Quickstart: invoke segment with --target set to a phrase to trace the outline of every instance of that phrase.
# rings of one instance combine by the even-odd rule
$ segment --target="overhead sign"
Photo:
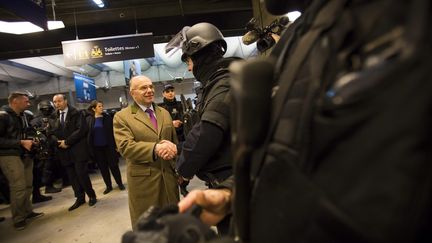
[[[65,66],[76,66],[86,64],[90,64],[114,61],[152,57],[154,56],[153,39],[152,33],[147,33],[143,34],[139,34],[118,36],[98,38],[69,41],[63,41],[62,44]]]
[[[74,78],[76,93],[76,97],[78,102],[81,103],[89,103],[93,100],[96,100],[96,89],[94,79],[91,78],[77,73],[74,73]]]
[[[6,9],[10,11],[24,19],[40,27],[45,30],[48,30],[47,22],[48,20],[46,14],[45,0],[0,0],[0,6],[2,6]]]

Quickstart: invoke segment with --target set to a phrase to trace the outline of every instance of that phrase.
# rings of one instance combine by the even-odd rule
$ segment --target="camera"
[[[51,157],[51,153],[49,141],[47,137],[44,133],[45,132],[44,128],[33,127],[29,127],[25,129],[23,134],[23,138],[28,140],[32,140],[35,142],[30,152],[28,153],[35,159],[42,160],[46,160],[50,158]]]
[[[243,44],[248,45],[257,42],[257,47],[258,51],[263,52],[267,50],[273,46],[276,42],[272,36],[272,34],[280,35],[283,30],[285,29],[289,22],[289,18],[284,15],[282,18],[276,19],[271,23],[263,28],[260,28],[258,22],[256,18],[252,18],[246,25],[246,30],[248,31],[242,38]]]

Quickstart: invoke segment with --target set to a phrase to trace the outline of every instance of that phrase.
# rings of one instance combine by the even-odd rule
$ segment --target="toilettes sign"
[[[77,66],[85,64],[90,64],[115,61],[150,57],[154,57],[153,41],[153,37],[152,33],[145,33],[143,34],[126,35],[109,37],[87,39],[68,41],[63,41],[62,44],[65,66]]]

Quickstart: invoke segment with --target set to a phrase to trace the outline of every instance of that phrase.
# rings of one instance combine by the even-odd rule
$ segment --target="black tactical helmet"
[[[227,44],[222,34],[219,29],[215,26],[209,23],[203,23],[205,22],[196,24],[189,28],[186,32],[186,37],[182,45],[182,52],[183,50],[182,60],[185,61],[188,56],[191,56],[200,50],[212,43],[219,43],[225,54],[227,48]]]
[[[38,109],[39,111],[46,110],[53,110],[55,109],[53,104],[52,101],[47,100],[43,100],[38,103]]]

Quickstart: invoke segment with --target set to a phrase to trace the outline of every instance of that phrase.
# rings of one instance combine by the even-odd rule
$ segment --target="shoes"
[[[57,193],[62,191],[62,190],[61,188],[57,188],[53,186],[46,186],[45,189],[45,193]]]
[[[41,212],[41,213],[32,212],[28,215],[27,215],[26,219],[34,219],[44,216],[44,213]]]
[[[113,190],[112,187],[108,187],[104,190],[103,194],[107,194]]]
[[[97,201],[96,197],[90,197],[89,200],[89,204],[88,202],[89,206],[94,206],[95,205]]]
[[[25,220],[21,220],[23,221],[20,221],[16,223],[14,223],[14,228],[17,230],[24,230],[27,224]]]
[[[121,185],[118,185],[118,188],[123,191],[124,189],[125,191],[125,186],[123,184],[119,184]]]
[[[74,204],[67,210],[70,211],[71,211],[76,209],[81,206],[81,205],[85,203],[85,200],[76,200]]]
[[[38,196],[36,196],[32,198],[32,203],[38,203],[47,201],[52,200],[52,196],[48,196],[40,195]]]

